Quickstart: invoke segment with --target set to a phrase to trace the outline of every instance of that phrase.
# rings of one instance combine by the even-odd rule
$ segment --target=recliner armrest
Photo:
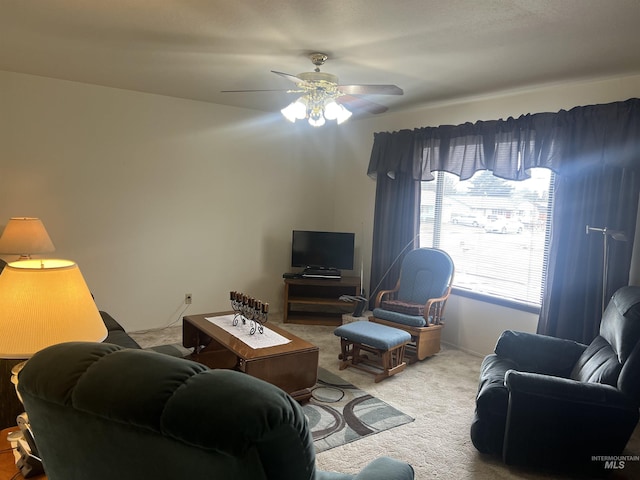
[[[499,338],[494,351],[499,357],[506,358],[516,363],[522,371],[565,377],[569,376],[576,362],[587,346],[574,341],[536,334],[507,330]]]
[[[547,375],[510,370],[505,373],[505,384],[511,395],[523,395],[539,397],[552,398],[560,402],[577,402],[583,405],[588,404],[599,405],[605,408],[611,408],[636,409],[634,402],[620,391],[609,385],[583,382]]]
[[[564,469],[573,467],[593,469],[598,473],[603,466],[593,460],[594,456],[620,455],[638,422],[638,409],[630,398],[610,385],[579,382],[573,380],[511,370],[505,374],[505,383],[509,391],[509,401],[503,449],[503,460],[508,464],[531,465]]]

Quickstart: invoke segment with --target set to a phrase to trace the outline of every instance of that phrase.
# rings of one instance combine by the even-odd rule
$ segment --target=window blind
[[[455,288],[533,305],[540,307],[549,245],[549,222],[553,198],[553,172],[544,168],[531,169],[531,178],[520,181],[508,181],[495,176],[488,170],[478,171],[470,179],[461,181],[458,176],[445,172],[437,172],[434,181],[423,181],[421,187],[420,230],[420,245],[440,248],[448,252],[454,261],[456,269],[454,284]]]

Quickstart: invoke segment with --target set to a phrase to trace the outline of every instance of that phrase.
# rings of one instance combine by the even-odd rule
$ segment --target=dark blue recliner
[[[101,343],[65,343],[46,348],[33,356],[20,373],[18,387],[30,420],[36,444],[49,480],[137,480],[150,478],[160,480],[188,479],[283,480],[413,480],[413,468],[404,462],[385,457],[374,460],[356,475],[316,471],[313,441],[300,405],[279,388],[243,373],[230,370],[212,370],[195,362],[158,353]]]
[[[605,457],[616,457],[622,453],[638,422],[640,402],[640,287],[627,286],[620,289],[614,294],[603,315],[598,335],[589,345],[547,336],[506,330],[498,340],[494,354],[485,357],[481,369],[475,416],[471,428],[471,438],[475,447],[481,452],[500,456],[508,464],[551,468],[602,471],[606,465]]]

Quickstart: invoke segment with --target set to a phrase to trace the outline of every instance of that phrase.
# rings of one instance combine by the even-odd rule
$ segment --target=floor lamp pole
[[[606,298],[608,278],[608,255],[609,257],[608,241],[607,228],[605,227],[603,231],[603,274],[602,297],[602,311],[603,315],[606,303]]]
[[[623,231],[612,230],[605,227],[601,228],[586,226],[586,235],[593,231],[602,233],[603,237],[603,263],[602,286],[602,312],[603,314],[606,306],[607,296],[608,272],[609,250],[608,238],[611,237],[616,240],[625,241],[627,240],[626,236]]]

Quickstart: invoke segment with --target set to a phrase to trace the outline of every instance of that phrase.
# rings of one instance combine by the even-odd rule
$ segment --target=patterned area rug
[[[313,436],[316,453],[320,452],[414,421],[413,418],[401,412],[382,401],[370,395],[323,368],[319,368],[318,375],[318,381],[312,392],[312,398],[303,407],[306,416]]]

